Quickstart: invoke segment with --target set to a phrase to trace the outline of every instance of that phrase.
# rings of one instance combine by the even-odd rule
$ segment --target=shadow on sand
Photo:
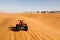
[[[16,32],[20,30],[15,29],[17,28],[13,26],[12,26],[8,28],[10,29],[9,30]]]

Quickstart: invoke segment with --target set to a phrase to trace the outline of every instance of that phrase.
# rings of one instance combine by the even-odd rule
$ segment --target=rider
[[[25,20],[18,20],[17,23],[17,25],[28,25],[23,21]]]

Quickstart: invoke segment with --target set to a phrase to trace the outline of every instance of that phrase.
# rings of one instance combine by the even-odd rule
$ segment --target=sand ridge
[[[0,23],[0,40],[60,40],[60,26],[59,28],[60,24],[59,26],[60,22],[60,14],[5,14],[4,16],[0,16],[0,20],[1,18]],[[9,30],[10,25],[11,26],[15,26],[17,20],[20,20],[18,19],[22,19],[26,21],[29,27],[28,26],[29,30],[27,31],[22,31],[16,32]],[[6,15],[7,15],[7,16],[6,17]]]

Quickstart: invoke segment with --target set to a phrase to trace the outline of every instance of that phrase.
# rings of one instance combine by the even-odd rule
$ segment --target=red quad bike
[[[28,31],[28,27],[26,23],[25,24],[24,20],[22,20],[18,21],[18,23],[16,25],[16,30],[19,30],[17,31],[21,30]]]

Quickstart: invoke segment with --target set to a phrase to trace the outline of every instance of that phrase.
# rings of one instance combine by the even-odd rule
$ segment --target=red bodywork
[[[18,22],[17,20],[17,25],[25,25],[23,26],[27,25],[24,20],[19,20]]]

